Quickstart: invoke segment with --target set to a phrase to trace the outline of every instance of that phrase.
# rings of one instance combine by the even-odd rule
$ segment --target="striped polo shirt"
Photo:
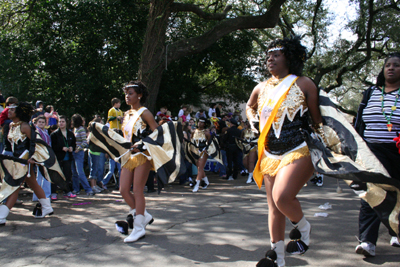
[[[400,98],[397,104],[397,109],[393,113],[391,117],[392,130],[389,133],[387,126],[387,121],[382,111],[382,102],[381,98],[382,94],[382,88],[375,87],[368,102],[363,112],[362,118],[366,125],[364,136],[366,141],[372,143],[394,143],[393,138],[398,136],[397,132],[400,132]],[[391,113],[391,108],[394,104],[398,93],[398,89],[389,93],[384,93],[384,108],[386,116],[389,118]]]

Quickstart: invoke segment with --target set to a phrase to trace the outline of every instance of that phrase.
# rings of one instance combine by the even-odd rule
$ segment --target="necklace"
[[[392,129],[391,119],[393,114],[393,113],[397,108],[397,104],[400,92],[400,88],[399,88],[395,97],[394,105],[391,108],[391,112],[389,116],[386,115],[384,108],[384,94],[385,86],[382,87],[381,104],[382,112],[387,122],[387,126],[389,133]]]

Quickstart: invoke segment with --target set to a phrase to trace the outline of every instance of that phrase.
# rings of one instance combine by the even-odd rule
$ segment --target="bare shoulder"
[[[267,82],[268,81],[265,81],[261,82],[254,87],[253,91],[261,92],[259,91],[263,88],[264,88]]]
[[[308,77],[304,76],[300,76],[297,80],[296,82],[297,84],[300,88],[305,94],[312,92],[317,92],[317,87],[315,83]]]
[[[21,124],[21,128],[20,128],[22,133],[25,133],[31,130],[31,129],[30,125],[26,122],[24,122]]]

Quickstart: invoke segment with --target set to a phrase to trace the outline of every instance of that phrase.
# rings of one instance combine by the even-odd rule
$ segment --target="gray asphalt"
[[[189,187],[176,184],[168,185],[160,195],[156,193],[146,194],[148,211],[153,215],[155,222],[147,227],[146,237],[138,242],[129,244],[123,242],[124,236],[117,232],[114,225],[115,220],[122,220],[127,216],[128,209],[117,191],[98,194],[94,197],[80,196],[75,199],[61,199],[53,202],[55,214],[44,219],[34,219],[31,214],[35,203],[31,202],[31,193],[24,189],[19,197],[24,202],[15,206],[9,216],[6,227],[0,227],[0,266],[132,266],[254,266],[269,248],[269,239],[267,225],[268,210],[264,189],[259,190],[256,185],[245,185],[246,177],[241,177],[234,181],[225,181],[210,172],[209,177],[211,184],[208,189],[193,193]],[[336,192],[336,180],[325,178],[324,186],[320,187],[310,184],[302,189],[299,196],[305,214],[312,226],[311,243],[309,251],[303,256],[286,255],[286,266],[400,266],[400,248],[390,247],[389,242],[390,238],[384,226],[381,227],[380,236],[376,250],[377,257],[369,258],[353,253],[357,243],[359,198],[341,182],[342,194]],[[333,208],[325,211],[318,208],[327,201]],[[329,217],[314,217],[319,212],[327,212]],[[287,224],[287,235],[292,228]]]

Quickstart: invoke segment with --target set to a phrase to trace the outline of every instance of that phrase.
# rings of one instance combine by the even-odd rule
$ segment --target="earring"
[[[139,101],[141,97],[138,97]]]

